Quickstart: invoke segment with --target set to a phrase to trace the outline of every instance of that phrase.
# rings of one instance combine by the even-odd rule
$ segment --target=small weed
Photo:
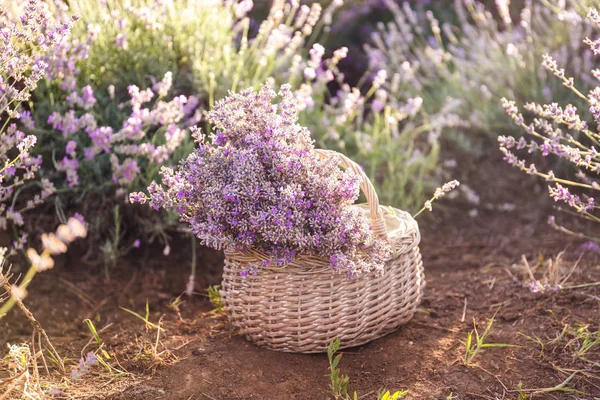
[[[116,205],[113,210],[113,218],[112,223],[113,227],[109,229],[106,241],[100,247],[102,255],[98,261],[86,260],[89,265],[102,264],[106,282],[110,281],[110,272],[116,265],[118,260],[123,258],[133,250],[140,246],[140,240],[136,239],[128,244],[123,243],[126,233],[123,228],[123,220],[121,213],[120,206]],[[161,237],[164,243],[168,243],[168,237],[162,232],[156,234]],[[153,234],[149,239],[151,242],[154,238]]]
[[[573,327],[568,324],[564,324],[562,330],[557,337],[547,343],[547,345],[554,345],[565,342],[564,348],[575,358],[580,360],[586,363],[598,366],[600,365],[600,360],[589,360],[589,353],[600,349],[600,330],[595,331],[591,331],[588,325],[580,325]]]
[[[158,325],[153,323],[149,320],[149,315],[150,313],[148,301],[146,301],[145,312],[145,316],[143,316],[131,310],[121,307],[119,308],[135,316],[145,322],[147,330],[150,327],[159,330],[164,331],[164,329]]]
[[[473,359],[474,359],[476,355],[482,352],[484,348],[501,347],[519,347],[515,345],[496,343],[484,343],[490,334],[491,330],[496,314],[495,314],[490,320],[484,331],[480,334],[478,332],[475,319],[473,319],[474,328],[468,335],[465,345],[465,355],[463,361],[464,365],[470,366],[474,365]]]
[[[150,311],[148,301],[146,301],[145,311],[145,315],[143,316],[131,310],[121,307],[120,308],[138,318],[144,322],[146,330],[152,329],[156,329],[156,338],[150,339],[144,335],[135,339],[138,347],[135,360],[145,361],[150,363],[150,368],[154,369],[159,366],[170,365],[178,359],[161,341],[161,333],[166,331],[161,325],[163,317],[160,318],[157,324],[150,321]],[[169,307],[174,309],[181,320],[182,318],[179,309],[179,307],[183,302],[179,296],[170,302]],[[158,349],[162,346],[163,350]]]
[[[587,362],[593,362],[587,358],[587,354],[599,345],[600,345],[600,330],[593,332],[589,330],[587,325],[584,326],[580,326],[574,329],[574,339],[569,343],[575,342],[575,347],[576,349],[575,356],[580,359]]]
[[[100,347],[103,343],[93,323],[90,319],[85,319],[84,322],[88,327],[93,338]]]
[[[532,336],[529,336],[519,332],[520,333],[516,333],[526,339],[531,341],[536,344],[540,346],[540,356],[544,356],[545,346],[546,345],[537,335],[533,334]]]
[[[169,308],[173,309],[176,313],[180,321],[183,321],[183,316],[182,318],[180,307],[185,301],[181,299],[181,295],[173,299],[168,305]]]
[[[63,369],[64,368],[64,364],[62,359],[50,349],[46,347],[46,351],[48,354],[51,362],[52,361],[57,367],[61,368],[61,365]]]
[[[566,288],[571,288],[564,285],[572,276],[579,263],[579,260],[571,265],[563,260],[564,252],[561,252],[554,258],[545,259],[541,253],[537,257],[534,264],[530,264],[524,254],[522,255],[521,264],[513,266],[518,268],[522,276],[524,276],[525,284],[531,291],[535,293],[548,291],[553,292]]]
[[[103,254],[102,260],[104,267],[105,280],[110,281],[110,269],[115,266],[116,262],[122,254],[121,253],[120,244],[124,235],[121,231],[121,223],[120,208],[118,204],[113,211],[113,224],[114,228],[110,230],[110,238],[101,246],[102,256]]]
[[[178,309],[185,301],[181,299],[181,295],[173,299],[168,305],[168,307],[174,309]]]
[[[336,355],[340,346],[340,340],[336,339],[329,344],[327,351],[330,366],[331,392],[336,400],[350,400],[351,398],[348,393],[349,377],[346,375],[341,374],[341,370],[337,367],[343,355],[341,354]],[[389,390],[383,389],[377,393],[377,400],[398,400],[403,398],[408,394],[408,390],[403,390],[392,393]],[[352,399],[357,400],[359,396],[354,391]]]
[[[518,393],[518,395],[517,400],[526,400],[530,399],[531,396],[523,391],[522,382],[519,382],[515,388],[515,389]]]
[[[523,389],[522,384],[523,383],[519,383],[516,388],[519,395],[518,400],[525,400],[530,399],[532,395],[538,395],[542,394],[555,392],[570,393],[580,395],[587,395],[587,393],[571,388],[567,386],[579,371],[575,371],[562,382],[554,387],[534,389]]]
[[[150,313],[148,301],[146,301],[145,311],[145,315],[143,316],[131,310],[121,307],[121,309],[131,314],[140,319],[144,322],[146,330],[151,328],[156,330],[156,336],[153,340],[143,335],[135,340],[138,346],[138,351],[134,359],[149,362],[152,369],[159,366],[170,365],[178,359],[161,341],[161,333],[166,331],[161,325],[163,317],[160,318],[157,324],[152,323],[149,319]],[[182,320],[179,307],[183,302],[180,295],[170,302],[168,306],[176,311],[178,317]],[[159,346],[163,346],[163,350],[159,350]]]
[[[139,347],[139,351],[135,358],[138,360],[149,361],[151,365],[149,366],[153,369],[159,366],[169,365],[177,361],[177,357],[167,348],[162,344],[160,336],[162,328],[160,328],[162,321],[162,316],[158,323],[159,328],[156,332],[156,338],[152,341],[144,337],[140,339],[135,339]],[[159,345],[161,345],[165,350],[159,350]]]
[[[342,357],[342,354],[335,355],[339,349],[340,345],[340,340],[336,339],[329,344],[327,351],[330,366],[331,392],[335,397],[337,399],[349,399],[348,392],[349,377],[341,374],[341,370],[337,367]],[[353,399],[357,398],[356,392]]]
[[[383,390],[379,392],[377,396],[377,400],[397,400],[401,399],[408,394],[408,390],[397,391],[392,394],[389,390],[384,392]]]
[[[574,326],[566,322],[566,318],[560,319],[552,310],[548,310],[554,325],[561,327],[554,338],[543,340],[535,335],[530,336],[520,333],[518,334],[540,346],[540,357],[544,356],[545,351],[557,357],[559,353],[572,358],[573,361],[580,360],[585,366],[579,369],[572,369],[562,368],[554,363],[551,364],[552,368],[568,376],[564,381],[553,387],[533,389],[524,389],[521,383],[514,389],[519,395],[518,400],[529,399],[536,395],[554,392],[560,392],[581,395],[587,394],[571,387],[575,382],[574,378],[578,373],[587,378],[598,379],[596,367],[600,367],[600,360],[598,356],[600,349],[600,330],[592,331],[588,325],[580,324]]]
[[[220,289],[220,285],[212,285],[214,286],[209,286],[206,290],[207,293],[210,301],[215,308],[212,313],[220,313],[224,312],[224,305],[223,303],[221,294],[219,290]]]
[[[77,379],[90,372],[90,368],[99,363],[107,372],[112,379],[116,379],[125,375],[128,373],[120,366],[118,360],[114,359],[114,361],[120,368],[113,367],[113,357],[106,351],[104,343],[100,336],[100,331],[97,330],[94,324],[90,319],[83,320],[88,328],[92,337],[84,347],[81,352],[82,355],[76,368],[72,369],[72,375],[73,379]],[[96,351],[86,353],[86,349],[94,342],[96,343],[97,347]],[[108,328],[110,324],[103,328],[104,329]]]

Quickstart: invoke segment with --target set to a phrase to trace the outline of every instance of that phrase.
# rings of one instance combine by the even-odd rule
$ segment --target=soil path
[[[600,254],[580,249],[581,242],[556,231],[545,222],[551,205],[530,179],[517,174],[496,160],[464,169],[473,175],[468,184],[482,196],[477,216],[468,216],[474,206],[458,199],[437,207],[435,215],[420,219],[427,286],[424,300],[413,321],[392,334],[363,346],[345,350],[339,368],[350,377],[350,389],[365,399],[375,399],[379,389],[409,389],[408,399],[525,399],[526,390],[556,387],[574,373],[566,386],[586,394],[549,391],[531,396],[540,399],[593,398],[600,395],[600,368],[589,361],[600,362],[600,342],[582,357],[575,356],[584,339],[572,332],[579,325],[589,325],[588,332],[598,332],[600,287],[565,289],[552,293],[533,293],[526,287],[527,275],[519,264],[523,254],[535,268],[539,256],[546,260],[535,273],[541,276],[549,264],[547,260],[566,250],[559,271],[566,276],[581,257],[566,285],[600,281]],[[70,357],[73,366],[91,336],[82,321],[89,317],[101,331],[104,347],[131,375],[106,384],[106,375],[93,375],[63,390],[75,397],[119,400],[264,399],[330,399],[327,356],[280,353],[258,348],[230,330],[223,318],[209,313],[211,306],[205,296],[195,296],[179,306],[181,320],[172,306],[188,278],[189,249],[184,244],[168,258],[156,254],[134,254],[113,271],[111,282],[105,283],[101,275],[87,270],[75,257],[63,260],[67,266],[40,275],[32,285],[27,303],[43,325],[61,353]],[[464,366],[465,342],[475,320],[480,333],[496,312],[496,318],[486,342],[509,344],[520,347],[490,348],[475,356],[473,366]],[[195,287],[198,292],[220,280],[221,256],[216,252],[201,250],[201,270]],[[31,332],[25,320],[15,312],[0,322],[0,343],[25,340]],[[165,330],[155,347],[156,330],[144,328],[144,323],[118,306],[142,312],[148,300],[151,322],[160,321]],[[551,343],[562,331],[564,336]],[[485,170],[484,175],[472,170]]]

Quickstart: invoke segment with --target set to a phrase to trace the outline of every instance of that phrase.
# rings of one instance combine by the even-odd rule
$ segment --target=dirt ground
[[[426,272],[427,286],[424,300],[412,321],[395,332],[361,347],[344,350],[340,369],[350,377],[350,388],[362,399],[375,399],[379,389],[409,389],[406,399],[600,399],[600,286],[592,284],[600,281],[600,253],[580,248],[583,241],[553,230],[545,221],[552,208],[542,185],[502,164],[498,159],[481,158],[478,162],[459,166],[454,173],[482,196],[478,208],[458,198],[436,206],[434,214],[419,218],[423,240],[421,246]],[[89,318],[95,325],[114,370],[111,375],[98,365],[80,379],[70,380],[54,371],[45,384],[56,386],[58,398],[129,400],[256,399],[330,399],[327,356],[280,353],[259,348],[232,332],[223,316],[209,312],[213,308],[204,293],[206,287],[219,283],[222,258],[218,252],[202,249],[195,295],[173,308],[173,300],[183,292],[189,271],[189,247],[186,241],[166,257],[149,250],[133,254],[112,271],[108,284],[100,271],[91,271],[74,256],[66,256],[62,265],[37,277],[25,302],[40,321],[62,357],[66,357],[68,370],[75,367],[81,355],[99,348],[83,320]],[[558,292],[533,293],[527,286],[528,275],[522,261],[523,255],[539,278],[553,265],[562,276],[570,275]],[[487,343],[511,344],[515,347],[486,348],[474,357],[470,366],[464,365],[465,342],[475,320],[480,333],[497,312]],[[0,323],[0,346],[30,339],[31,327],[16,309]],[[130,309],[144,315],[146,300],[150,311],[149,320],[163,328],[157,341],[157,330],[118,307]],[[575,227],[590,232],[591,227],[581,224]],[[121,377],[115,370],[128,371]],[[468,211],[479,209],[475,217]],[[563,251],[562,261],[555,258]]]

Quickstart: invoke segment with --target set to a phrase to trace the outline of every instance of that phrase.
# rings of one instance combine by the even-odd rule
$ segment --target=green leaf
[[[151,322],[146,318],[143,317],[139,314],[131,310],[127,309],[123,307],[118,307],[121,309],[135,316],[143,321],[149,326],[156,329],[163,331],[165,330],[161,327]]]
[[[99,346],[100,345],[102,344],[102,341],[93,323],[90,319],[85,319],[84,321],[87,325],[93,337]]]
[[[340,355],[337,355],[331,364],[331,368],[333,369],[336,368],[340,361],[342,357],[341,353]]]

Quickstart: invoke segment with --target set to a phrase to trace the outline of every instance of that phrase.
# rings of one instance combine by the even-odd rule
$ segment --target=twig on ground
[[[72,283],[62,278],[59,278],[59,282],[66,286],[68,290],[69,290],[84,303],[86,304],[91,308],[95,308],[96,306],[93,299],[82,290]]]
[[[522,257],[521,257],[523,265],[525,266],[526,271],[528,274],[531,281],[535,281],[536,280],[532,270],[524,254],[522,254]]]
[[[573,289],[588,288],[586,287],[600,286],[600,282],[591,282],[593,283],[588,283],[570,286],[567,286],[561,288],[564,290]]]
[[[412,321],[411,324],[421,325],[422,326],[430,328],[438,329],[453,333],[457,333],[460,332],[460,329],[454,328],[449,328],[432,324],[429,324],[417,321]],[[345,351],[345,353],[353,353],[350,351]]]

